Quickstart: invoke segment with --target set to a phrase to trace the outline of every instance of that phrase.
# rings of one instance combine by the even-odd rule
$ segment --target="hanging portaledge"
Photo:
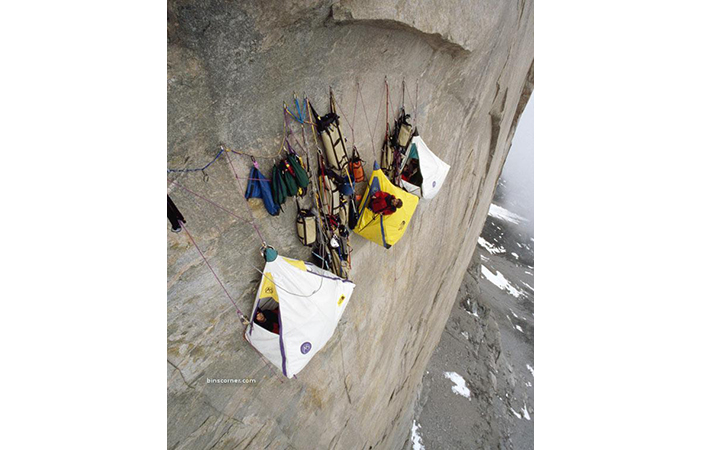
[[[441,188],[450,169],[450,166],[444,162],[430,150],[420,136],[416,135],[412,139],[407,153],[402,163],[401,170],[401,185],[407,191],[415,195],[428,199],[435,197]]]
[[[350,299],[355,287],[355,283],[343,279],[310,263],[279,256],[266,262],[251,316],[251,321],[246,330],[244,338],[287,377],[291,378],[302,370],[317,352],[321,350],[331,337]],[[277,327],[267,327],[279,331],[275,333],[256,322],[256,314],[259,310],[265,313],[267,320],[277,320]]]
[[[411,194],[392,184],[381,170],[377,162],[375,162],[373,171],[359,208],[360,218],[354,229],[356,233],[388,249],[400,240],[404,234],[415,211],[419,200],[417,196]],[[374,214],[369,206],[371,196],[379,191],[386,192],[403,201],[403,206],[391,215]]]

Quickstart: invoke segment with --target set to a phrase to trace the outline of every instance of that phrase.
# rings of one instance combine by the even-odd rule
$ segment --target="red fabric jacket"
[[[390,202],[396,198],[388,193],[382,191],[378,191],[371,197],[370,204],[370,209],[375,213],[385,215],[389,215],[395,212],[396,208]]]
[[[272,310],[258,310],[263,314],[265,318],[265,322],[260,322],[255,319],[255,323],[273,333],[279,334],[279,321],[278,316],[279,312],[279,308]]]

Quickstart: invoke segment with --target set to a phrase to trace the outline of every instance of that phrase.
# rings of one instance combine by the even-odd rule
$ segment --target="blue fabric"
[[[383,217],[381,214],[380,218],[381,234],[383,245],[386,248],[390,248],[390,246],[386,243],[385,236],[384,228],[383,223]]]
[[[409,154],[408,159],[416,159],[418,160],[419,158],[417,150],[417,147],[415,143],[412,143],[411,145]]]
[[[253,198],[261,198],[267,211],[272,215],[277,215],[279,212],[279,206],[274,202],[270,182],[259,170],[252,166],[250,173],[247,187],[245,195],[246,199]]]
[[[346,182],[342,184],[341,184],[339,188],[340,191],[342,195],[346,196],[350,196],[354,195],[354,189],[351,183]]]
[[[371,182],[370,189],[370,193],[369,191],[367,198],[366,196],[365,202],[360,209],[362,212],[364,208],[369,207],[371,197],[377,192],[380,191],[380,183],[377,177],[374,177]]]

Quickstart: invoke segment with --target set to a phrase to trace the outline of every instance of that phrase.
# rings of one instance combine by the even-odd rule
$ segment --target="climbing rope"
[[[179,221],[180,225],[186,232],[190,240],[193,244],[211,272],[222,288],[230,301],[236,309],[237,316],[244,327],[244,334],[248,326],[249,326],[250,322],[242,312],[220,279],[199,247],[191,234],[182,221]],[[258,350],[256,350],[258,355],[271,370],[275,377],[282,383],[283,381],[274,369]]]
[[[212,165],[223,153],[231,152],[243,156],[249,157],[253,159],[275,159],[279,157],[283,150],[286,141],[287,129],[286,121],[284,121],[283,140],[277,153],[272,156],[265,156],[255,155],[241,151],[227,148],[221,144],[219,150],[214,159],[204,166],[199,168],[167,169],[167,173],[186,173],[204,171]],[[284,117],[286,112],[295,117],[295,116],[284,108]]]
[[[418,127],[418,79],[416,81],[416,93],[415,98],[414,109],[415,129],[419,128]]]
[[[368,117],[367,111],[361,90],[359,90],[359,94],[361,99],[362,107],[363,108],[367,126],[371,139],[371,143],[373,151],[373,154],[375,154],[374,139],[374,129],[371,128]],[[375,123],[375,128],[377,128],[377,122],[382,105],[382,98],[379,107],[378,112]]]
[[[407,97],[409,100],[411,107],[412,105],[412,110],[416,112],[416,108],[415,103],[412,98],[410,94],[409,96],[409,92],[405,83],[403,79],[403,109],[404,107],[404,91],[407,91]],[[417,119],[415,114],[414,119],[415,117],[415,124]]]
[[[248,210],[249,210],[252,219],[251,224],[257,233],[262,243],[262,245],[266,246],[266,242],[261,233],[258,227],[255,222],[255,217],[246,197],[245,192],[242,186],[241,181],[235,169],[231,159],[228,154],[226,154],[230,167],[231,167],[238,184],[243,198]]]
[[[183,186],[178,183],[174,180],[170,182],[174,185],[199,198],[224,211],[236,218],[243,221],[251,224],[251,221],[239,216],[227,209],[223,207],[203,196],[198,194]]]
[[[183,222],[179,220],[179,224],[185,231],[191,241],[214,276],[235,308],[240,321],[244,326],[248,325],[248,320],[241,311],[233,299],[220,279],[217,275],[202,251],[197,244],[189,231],[185,226]]]
[[[182,173],[202,171],[204,172],[208,167],[212,164],[223,154],[225,150],[222,147],[213,160],[212,160],[207,164],[204,167],[191,169],[188,168],[184,169],[167,169],[167,173]]]
[[[335,101],[336,106],[346,121],[352,133],[352,149],[355,143],[355,128],[354,130],[355,120],[356,108],[358,97],[358,85],[357,83],[356,96],[355,95],[354,109],[353,122],[350,122],[337,102]]]

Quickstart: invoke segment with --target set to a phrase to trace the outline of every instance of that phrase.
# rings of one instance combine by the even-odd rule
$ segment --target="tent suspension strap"
[[[197,244],[189,231],[185,226],[182,221],[179,221],[180,225],[185,231],[191,241],[214,276],[235,308],[240,321],[245,327],[248,323],[248,320],[241,311],[214,270],[205,256]]]

